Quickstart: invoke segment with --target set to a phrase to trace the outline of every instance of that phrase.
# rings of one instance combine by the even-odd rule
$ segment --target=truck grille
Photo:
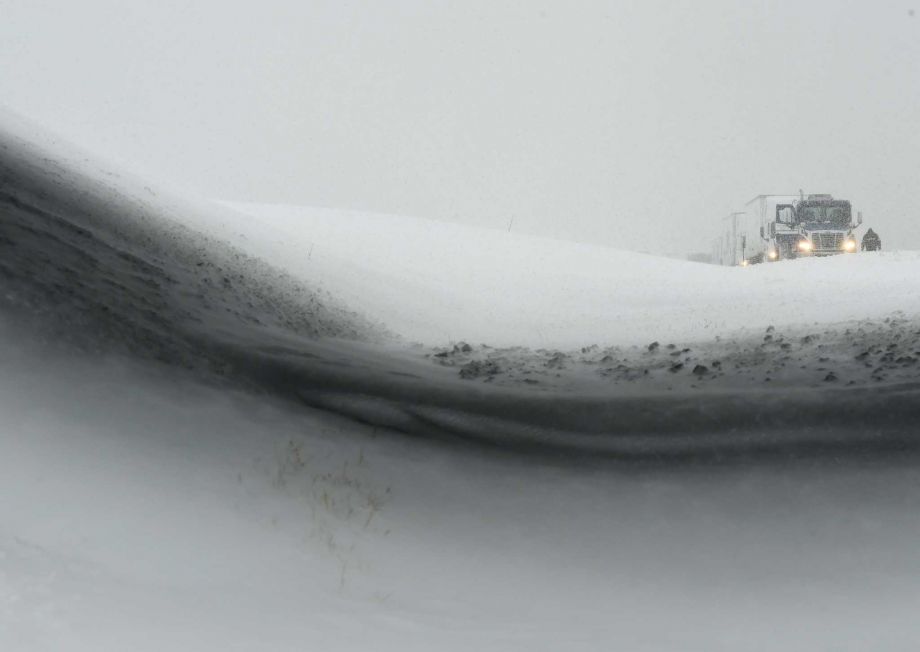
[[[838,251],[842,249],[844,234],[831,232],[829,233],[816,233],[812,234],[812,240],[815,250],[822,251]]]

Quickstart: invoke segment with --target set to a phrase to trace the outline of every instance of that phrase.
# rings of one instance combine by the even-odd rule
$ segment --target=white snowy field
[[[920,572],[916,423],[916,363],[918,254],[889,252],[733,270],[421,220],[261,206],[252,215],[172,196],[13,122],[0,129],[0,647],[13,650],[716,650],[913,649],[920,641],[916,618]],[[416,340],[431,346],[459,340],[537,347],[638,346],[649,380],[587,396],[470,381],[409,345]],[[657,394],[672,377],[666,341],[708,341],[707,357],[718,350],[717,336],[745,337],[756,335],[758,364],[785,356],[873,365],[872,377],[850,388],[794,383],[778,394],[750,381],[735,394]],[[650,465],[601,455],[605,441],[664,453],[751,441],[754,453],[742,458],[664,456]],[[547,433],[563,451],[569,438],[593,443],[579,457],[528,448]],[[784,349],[779,332],[806,327],[837,334]],[[500,443],[509,432],[525,451],[474,444]],[[825,449],[783,448],[800,440],[825,441]],[[742,345],[725,359],[747,361]]]
[[[920,315],[920,295],[915,291],[920,272],[920,251],[886,252],[801,260],[742,268],[725,268],[596,246],[421,219],[326,209],[252,204],[229,204],[236,212],[197,214],[201,225],[231,236],[233,244],[321,286],[380,320],[406,339],[440,345],[461,340],[476,344],[557,348],[706,340],[742,329],[761,332],[768,326],[802,326],[887,317],[896,311]]]

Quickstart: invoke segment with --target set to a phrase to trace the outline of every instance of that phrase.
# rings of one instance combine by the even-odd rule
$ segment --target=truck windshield
[[[800,205],[797,212],[799,222],[804,223],[815,223],[828,226],[841,227],[848,227],[851,221],[850,208],[849,204],[835,204],[809,205]]]

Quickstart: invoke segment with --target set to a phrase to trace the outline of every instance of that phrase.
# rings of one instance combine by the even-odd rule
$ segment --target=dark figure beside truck
[[[881,250],[881,242],[879,236],[870,227],[862,238],[861,249],[864,251],[876,251]]]

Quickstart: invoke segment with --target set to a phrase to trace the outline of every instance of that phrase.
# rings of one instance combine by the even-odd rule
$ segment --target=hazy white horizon
[[[77,4],[0,0],[0,97],[5,105],[97,152],[204,195],[224,199],[341,207],[503,227],[513,218],[515,231],[666,253],[707,248],[722,215],[759,193],[828,192],[850,199],[889,248],[920,248],[920,198],[914,190],[920,171],[920,38],[920,23],[909,3],[879,7],[870,3],[694,3],[681,6],[657,2],[427,2],[349,3],[272,0],[249,6],[202,0],[195,3],[89,0]]]

